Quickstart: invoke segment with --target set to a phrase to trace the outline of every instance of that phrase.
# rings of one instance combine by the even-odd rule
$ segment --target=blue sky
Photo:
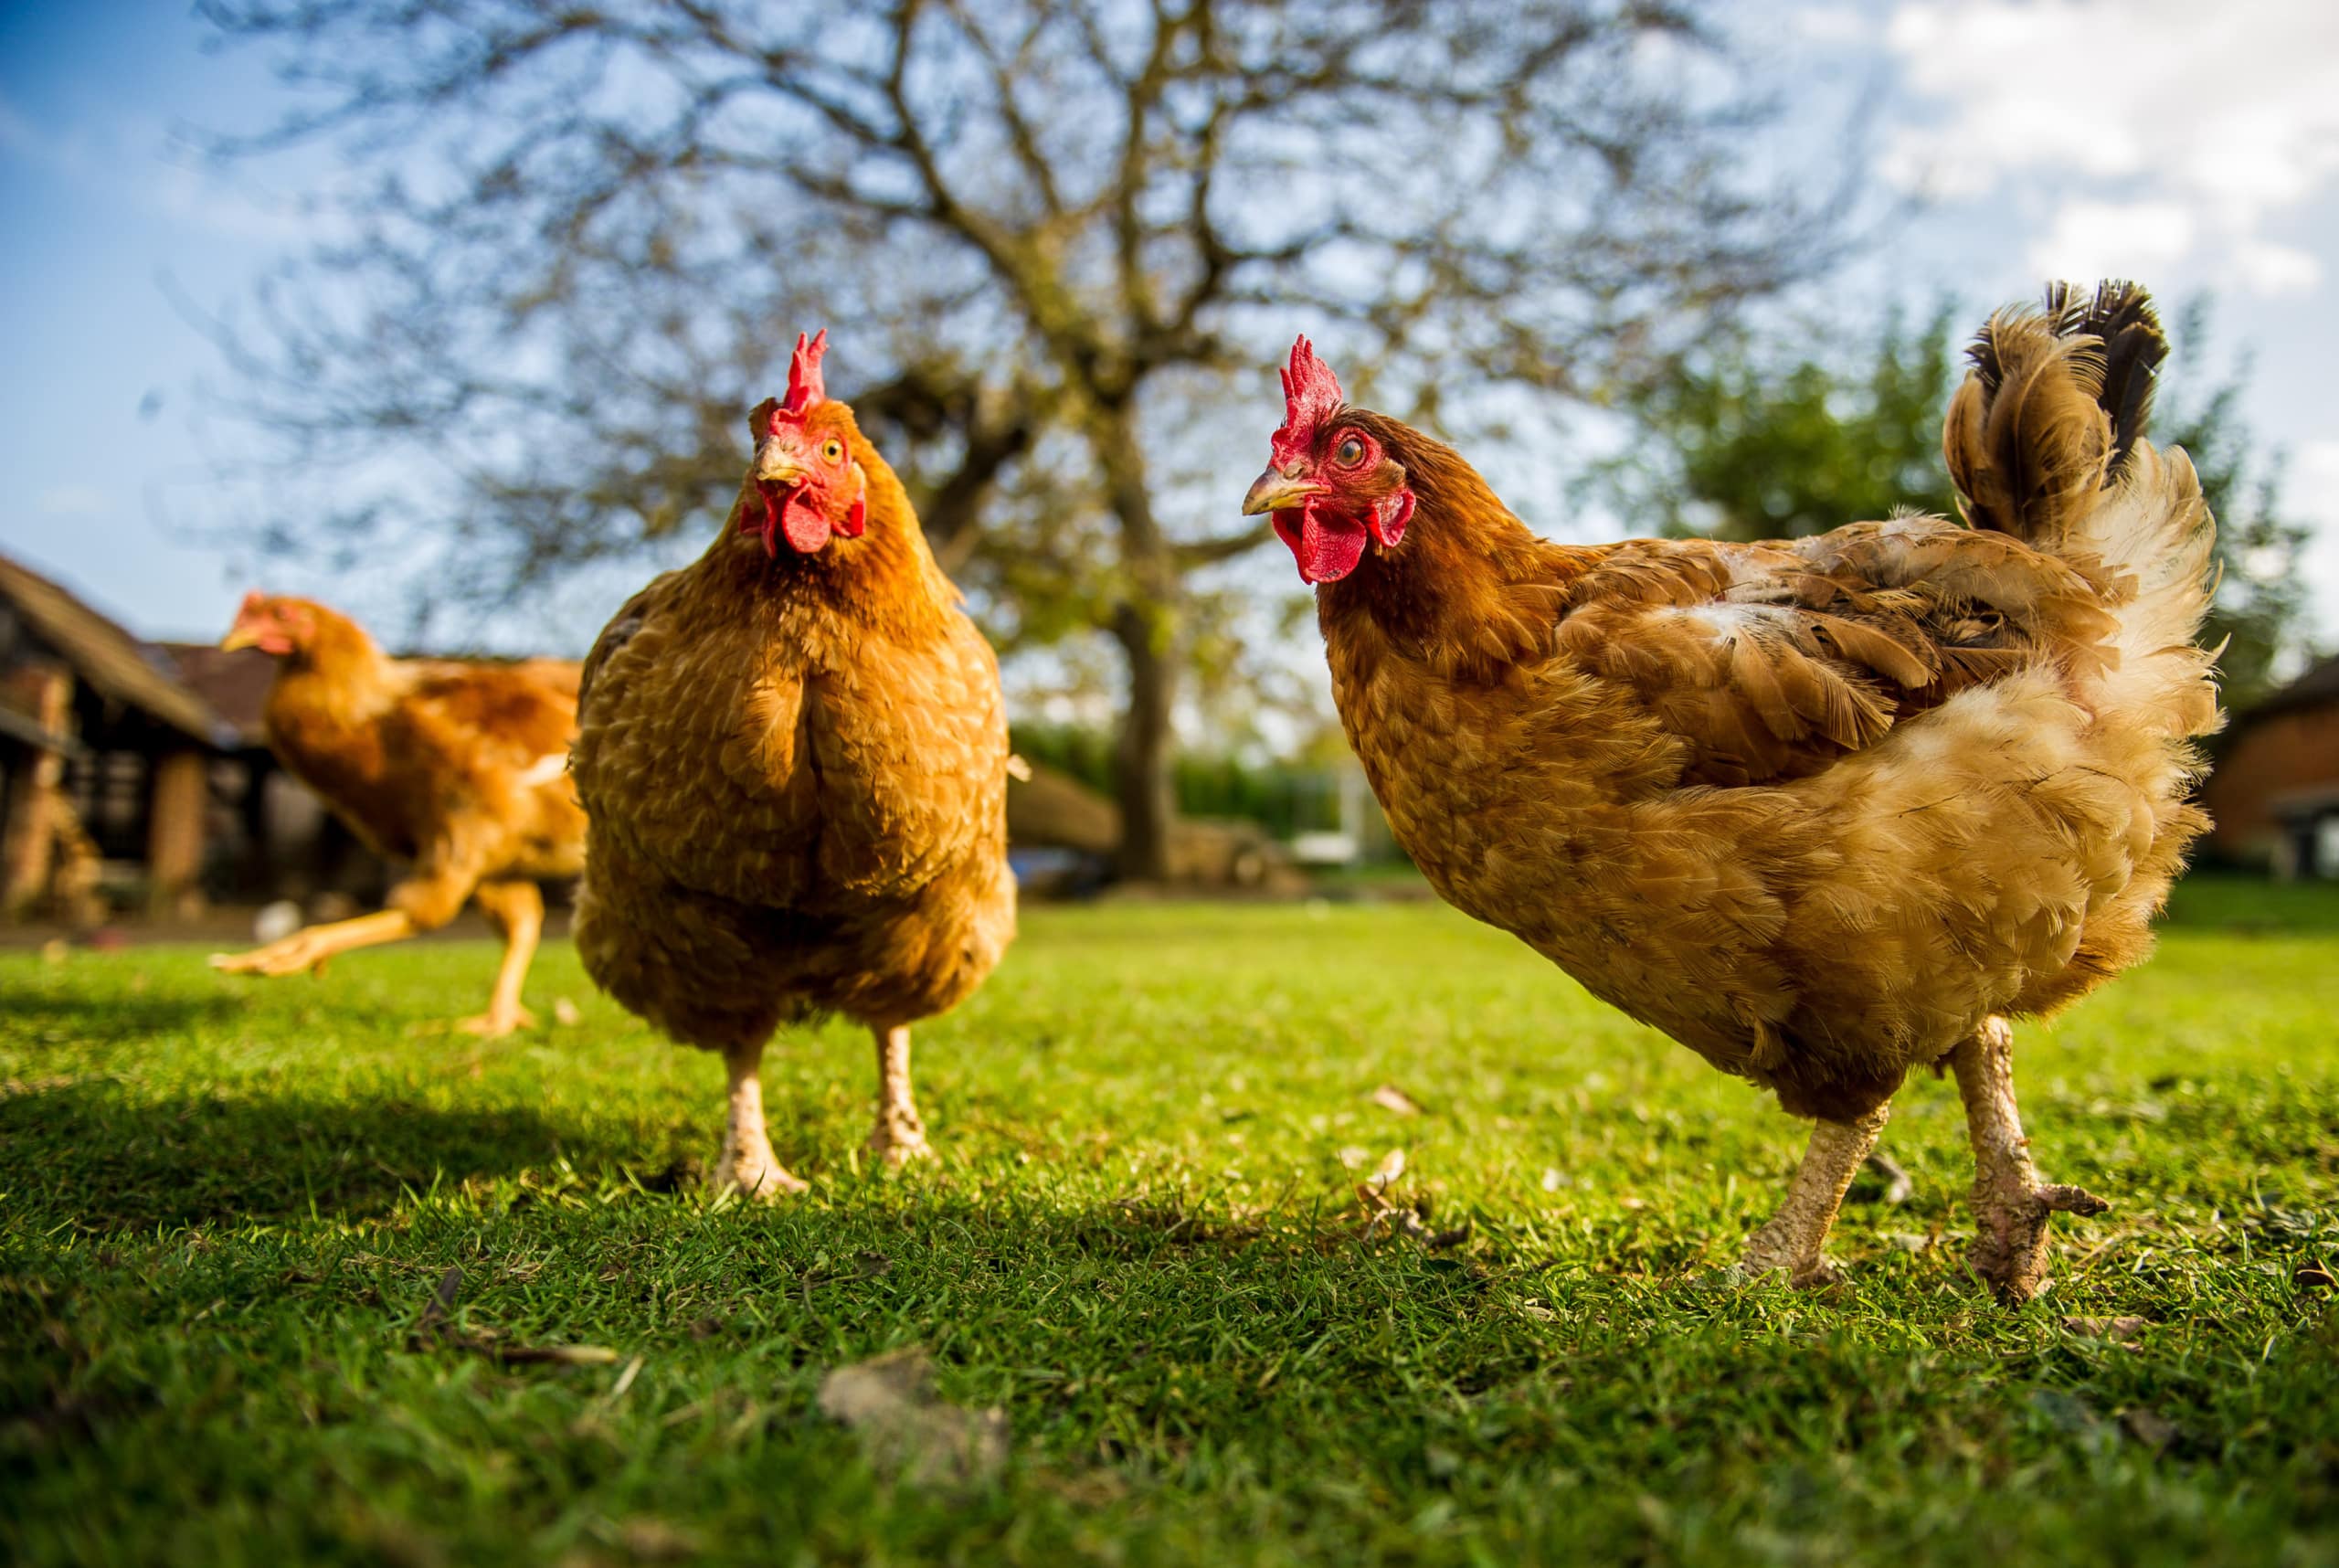
[[[2171,300],[2214,291],[2223,348],[2250,350],[2254,370],[2245,411],[2263,440],[2287,450],[2290,510],[2324,525],[2308,563],[2323,640],[2339,636],[2339,8],[2328,0],[1770,0],[1730,9],[1785,98],[1824,109],[1867,90],[1876,105],[1870,145],[1880,189],[1928,204],[1854,274],[1859,286],[1921,302],[1945,291],[1976,303],[2029,296],[2043,275],[2133,274]],[[51,571],[147,635],[216,636],[261,564],[249,545],[196,530],[218,520],[212,465],[239,440],[219,400],[234,385],[186,310],[227,303],[310,231],[299,207],[304,186],[332,172],[316,158],[218,171],[187,153],[175,132],[185,125],[253,126],[282,101],[260,58],[205,50],[203,28],[180,5],[100,0],[75,5],[0,3],[0,339],[10,346],[0,417],[0,548]],[[391,580],[323,582],[268,562],[269,583],[317,589],[385,622],[400,608]]]

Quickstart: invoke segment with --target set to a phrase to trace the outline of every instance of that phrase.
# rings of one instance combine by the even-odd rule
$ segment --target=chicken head
[[[1249,490],[1244,507],[1244,515],[1271,514],[1274,530],[1293,552],[1302,580],[1311,585],[1337,581],[1356,569],[1369,542],[1392,551],[1402,542],[1416,503],[1404,467],[1391,457],[1370,428],[1349,418],[1339,380],[1304,336],[1297,340],[1282,376],[1286,403],[1286,420],[1271,439],[1271,463]]]
[[[788,392],[783,399],[765,399],[749,417],[757,449],[740,511],[740,533],[760,536],[767,556],[776,557],[781,538],[797,553],[809,556],[824,548],[834,535],[856,539],[866,530],[866,473],[852,451],[854,428],[849,408],[826,397],[820,366],[826,344],[824,330],[809,339],[800,334],[792,357]]]

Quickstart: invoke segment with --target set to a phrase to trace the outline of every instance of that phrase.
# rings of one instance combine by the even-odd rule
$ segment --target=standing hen
[[[776,1160],[766,1129],[758,1073],[766,1044],[779,1025],[840,1012],[872,1030],[881,1087],[872,1152],[890,1164],[929,1153],[910,1087],[908,1024],[949,1010],[983,981],[1013,935],[1015,899],[1005,848],[1006,726],[996,660],[928,550],[899,480],[821,384],[825,334],[797,345],[786,400],[764,402],[749,418],[756,456],[729,523],[695,564],[655,579],[618,612],[587,658],[574,771],[592,823],[576,937],[587,969],[617,1000],[682,1043],[723,1053],[729,1071],[729,1118],[714,1183],[767,1198],[805,1187]]]
[[[474,899],[505,938],[506,949],[487,1012],[457,1026],[493,1037],[534,1022],[522,1002],[522,988],[541,933],[544,905],[534,879],[572,877],[579,872],[586,824],[566,772],[566,748],[576,727],[577,665],[546,659],[510,663],[391,659],[354,621],[310,599],[249,594],[222,648],[257,647],[280,660],[263,715],[269,742],[279,759],[376,853],[411,864],[378,913],[308,928],[252,951],[212,959],[224,971],[274,976],[319,968],[337,953],[403,938],[443,926]]]
[[[2186,800],[2199,763],[2190,741],[2219,723],[2210,654],[2196,647],[2214,529],[2189,461],[2140,440],[2164,340],[2143,291],[2110,283],[2090,297],[2056,287],[2043,310],[2002,312],[1982,332],[1948,417],[1944,452],[1972,526],[1915,515],[1783,543],[1642,541],[1574,548],[1534,536],[1453,450],[1389,418],[1346,406],[1334,376],[1301,339],[1286,376],[1287,415],[1244,512],[1269,513],[1318,599],[1339,711],[1397,838],[1447,901],[1520,937],[1603,998],[1817,1121],[1783,1207],[1745,1245],[1744,1267],[1813,1278],[1847,1182],[1874,1143],[1906,1074],[1946,1062],[1959,1081],[1976,1161],[1977,1271],[2010,1300],[2043,1287],[2048,1213],[2101,1212],[2101,1199],[2038,1181],[2015,1110],[2008,1017],[2049,1013],[2145,957],[2151,919],[2206,817]]]

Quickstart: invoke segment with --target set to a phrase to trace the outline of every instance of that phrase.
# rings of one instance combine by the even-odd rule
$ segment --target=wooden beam
[[[65,758],[60,749],[44,747],[31,749],[20,775],[10,779],[5,821],[0,821],[0,916],[16,919],[32,912],[46,895],[54,861],[57,817],[68,808],[61,792]],[[19,671],[15,678],[16,689],[29,697],[32,721],[47,735],[70,736],[73,676],[64,666],[42,666]]]
[[[190,748],[164,755],[153,764],[149,817],[148,862],[152,913],[164,919],[198,914],[201,899],[196,885],[202,865],[208,789],[208,758],[203,751]]]

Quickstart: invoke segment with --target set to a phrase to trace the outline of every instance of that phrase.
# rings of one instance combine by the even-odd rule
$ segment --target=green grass
[[[2278,883],[2260,877],[2232,874],[2195,873],[2173,888],[2168,916],[2174,927],[2296,934],[2311,932],[2339,934],[2339,883],[2322,881]]]
[[[582,1023],[487,1045],[426,1028],[479,1005],[492,957],[477,944],[355,955],[323,980],[230,984],[186,949],[0,959],[0,1553],[10,1563],[2323,1563],[2339,1560],[2339,1307],[2292,1272],[2339,1254],[2339,940],[2178,928],[2152,965],[2017,1044],[2025,1111],[2046,1173],[2113,1197],[2112,1215],[2061,1226],[2055,1290],[2022,1311],[1997,1308],[1960,1271],[1968,1170],[1953,1093],[1928,1078],[1905,1090],[1887,1145],[1918,1179],[1912,1202],[1847,1208],[1835,1246],[1847,1277],[1826,1293],[1701,1287],[1781,1190],[1802,1131],[1749,1089],[1602,1007],[1509,940],[1440,908],[1117,906],[1028,914],[1025,938],[977,1000],[919,1033],[919,1092],[944,1162],[904,1179],[857,1171],[873,1074],[862,1039],[841,1028],[794,1043],[767,1065],[776,1142],[815,1192],[778,1209],[707,1203],[689,1181],[717,1133],[717,1065],[662,1044],[588,989],[566,945],[543,955],[531,999],[575,998]],[[991,1479],[922,1484],[890,1471],[814,1404],[825,1371],[912,1343],[932,1352],[943,1398],[1006,1414],[1011,1457]],[[1408,1152],[1396,1191],[1472,1235],[1448,1253],[1360,1234],[1351,1166]],[[511,1364],[482,1346],[608,1346],[608,1365]],[[2063,1326],[2071,1315],[2145,1319],[2132,1345]],[[451,1323],[425,1310],[450,1266],[462,1277]],[[1385,1082],[1421,1103],[1407,1118],[1368,1097]]]

